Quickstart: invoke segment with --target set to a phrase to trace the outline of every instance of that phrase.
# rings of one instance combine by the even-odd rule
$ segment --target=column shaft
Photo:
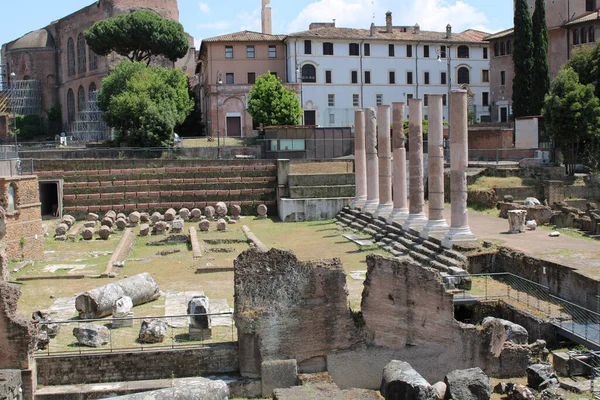
[[[355,155],[355,178],[356,196],[352,203],[351,207],[360,209],[364,207],[367,199],[367,181],[366,164],[365,141],[365,118],[363,110],[355,110],[355,141],[354,145]]]
[[[378,166],[377,147],[377,136],[376,132],[377,122],[374,108],[367,108],[365,111],[365,131],[366,143],[365,147],[366,157],[367,189],[367,200],[363,211],[371,213],[375,212],[379,204]]]
[[[401,223],[405,221],[408,216],[407,185],[406,176],[406,156],[404,126],[405,104],[401,102],[392,102],[393,126],[393,136],[392,140],[393,146],[393,210],[388,222],[394,222]]]
[[[379,105],[377,109],[378,135],[378,158],[379,178],[378,182],[379,186],[379,205],[373,217],[379,217],[388,218],[393,209],[392,194],[392,168],[391,155],[390,120],[390,105]]]

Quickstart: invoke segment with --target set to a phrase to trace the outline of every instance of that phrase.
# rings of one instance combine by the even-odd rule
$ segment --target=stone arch
[[[462,65],[457,68],[457,83],[460,84],[470,84],[470,69],[467,65]]]
[[[302,83],[316,83],[316,67],[312,64],[307,63],[307,64],[302,65],[301,70],[301,75]]]

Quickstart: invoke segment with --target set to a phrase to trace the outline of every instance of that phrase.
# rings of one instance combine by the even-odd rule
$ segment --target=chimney
[[[375,36],[376,30],[375,24],[372,21],[370,28],[370,35],[371,37]]]
[[[386,13],[386,32],[388,33],[392,33],[393,24],[392,23],[392,13],[393,12],[389,11],[387,12]]]
[[[416,25],[415,23],[413,30],[413,34],[419,34],[420,32],[420,27],[418,23]]]
[[[451,39],[452,37],[452,28],[450,24],[449,23],[446,27],[446,39]]]
[[[262,34],[272,34],[272,24],[271,9],[270,0],[262,0],[261,22],[262,24]]]

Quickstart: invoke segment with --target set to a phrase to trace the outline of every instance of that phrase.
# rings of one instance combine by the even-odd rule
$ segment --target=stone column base
[[[377,208],[373,216],[375,218],[383,218],[387,219],[391,214],[393,210],[393,204],[391,203],[380,203]]]
[[[443,247],[450,249],[452,248],[453,244],[458,243],[472,242],[476,241],[476,237],[470,230],[469,226],[457,228],[451,227],[449,231],[442,240],[441,243]]]
[[[351,209],[360,209],[364,208],[365,204],[367,200],[366,197],[355,197],[350,206]]]
[[[379,200],[377,199],[375,200],[367,200],[364,206],[361,210],[362,212],[369,213],[373,214],[377,209],[379,205]]]
[[[432,235],[436,235],[443,236],[448,232],[450,228],[447,224],[445,218],[440,220],[428,220],[428,221],[424,228],[420,233],[420,237],[424,239],[428,239]]]
[[[402,228],[406,231],[412,229],[417,231],[421,231],[423,227],[427,224],[428,220],[424,212],[417,214],[409,214],[407,219],[403,222]]]
[[[388,218],[388,223],[395,223],[393,222],[400,224],[400,225],[405,222],[409,215],[408,208],[394,208],[391,214]]]

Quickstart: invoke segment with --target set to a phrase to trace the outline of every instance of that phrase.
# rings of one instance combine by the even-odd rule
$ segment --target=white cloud
[[[330,22],[336,18],[336,26],[345,27],[359,27],[368,28],[371,18],[365,19],[365,16],[371,16],[373,12],[373,7],[370,0],[319,0],[307,5],[291,23],[287,25],[290,32],[301,31],[307,30],[311,22]]]
[[[224,21],[216,21],[208,23],[204,23],[197,25],[198,30],[199,29],[210,30],[215,30],[222,31],[227,29],[233,24],[229,21],[222,20]]]
[[[258,32],[261,32],[262,28],[261,23],[261,16],[260,18],[261,10],[257,9],[249,12],[244,11],[236,15],[236,21],[240,22],[235,26],[240,26],[240,30],[246,30]]]
[[[200,11],[205,14],[211,13],[210,12],[210,8],[208,4],[206,3],[200,2],[199,5]]]

